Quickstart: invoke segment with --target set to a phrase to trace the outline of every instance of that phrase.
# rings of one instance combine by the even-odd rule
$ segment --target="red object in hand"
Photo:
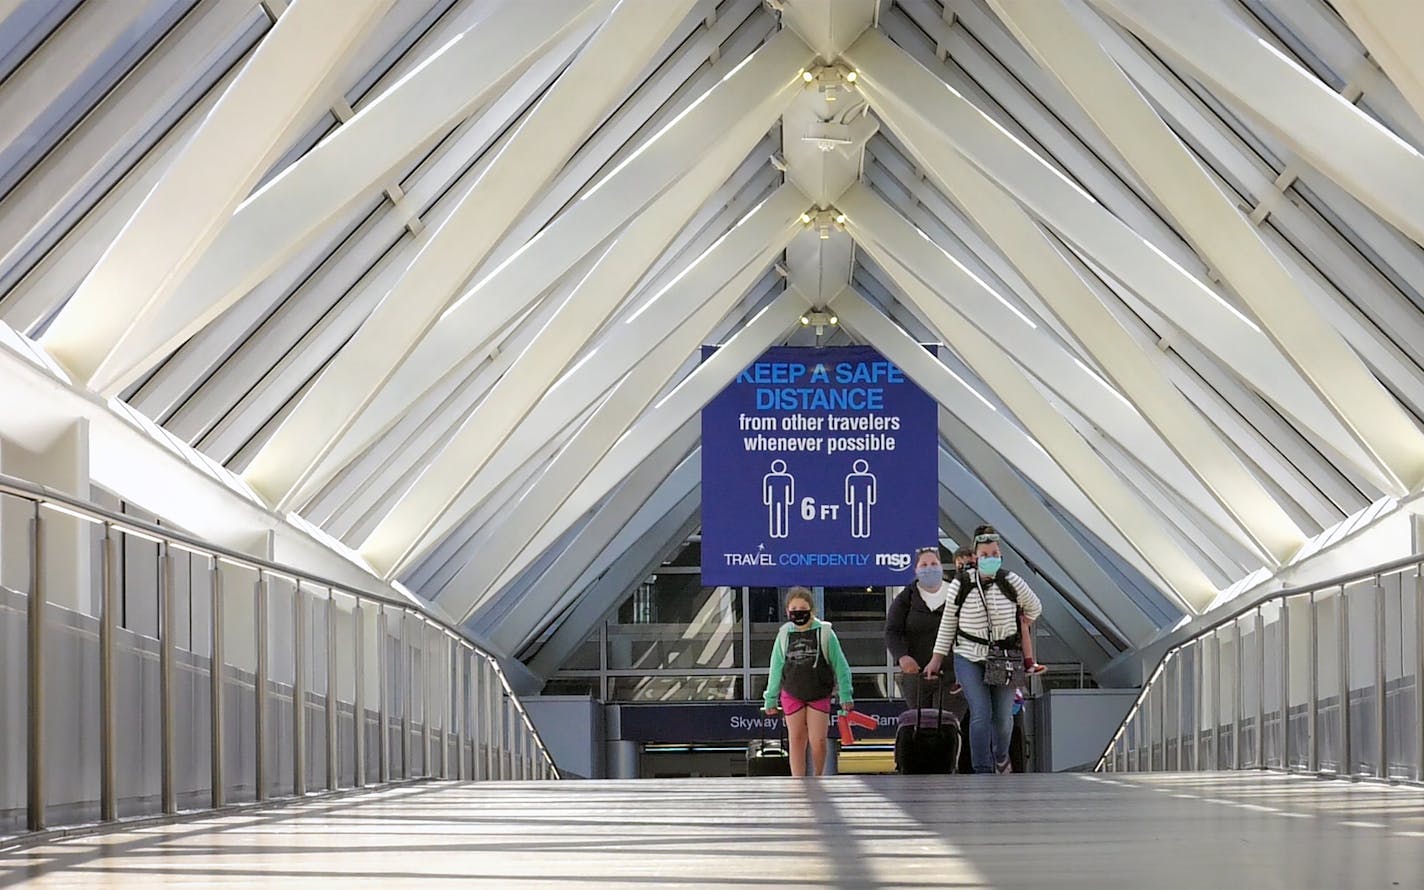
[[[857,711],[850,711],[842,716],[842,721],[847,721],[851,724],[869,730],[875,730],[879,728],[878,720],[873,716]]]
[[[851,724],[849,719],[850,714],[844,711],[840,716],[838,723],[841,745],[852,745],[855,741]]]

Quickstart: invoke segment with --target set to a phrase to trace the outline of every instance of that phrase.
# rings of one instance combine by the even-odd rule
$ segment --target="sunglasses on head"
[[[974,540],[976,545],[979,544],[991,543],[1000,541],[1000,535],[996,533],[985,534],[977,535]]]

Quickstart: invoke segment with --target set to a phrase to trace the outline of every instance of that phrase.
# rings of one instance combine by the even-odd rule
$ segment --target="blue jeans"
[[[1013,725],[1014,688],[1010,686],[989,686],[984,683],[984,663],[971,661],[956,653],[953,657],[956,680],[962,685],[970,712],[970,745],[973,768],[976,773],[993,773],[998,762],[1008,758]]]

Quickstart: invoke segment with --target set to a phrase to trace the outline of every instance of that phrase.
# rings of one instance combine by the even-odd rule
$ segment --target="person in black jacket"
[[[916,580],[904,587],[891,603],[887,611],[885,641],[887,648],[903,674],[908,677],[918,675],[933,655],[933,647],[943,615],[948,586],[944,580],[939,546],[918,548],[915,563]],[[910,708],[932,707],[934,686],[909,680],[902,685]],[[942,682],[953,683],[952,676]]]

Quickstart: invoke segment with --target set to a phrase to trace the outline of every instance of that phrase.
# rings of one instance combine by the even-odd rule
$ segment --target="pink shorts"
[[[831,698],[827,697],[808,702],[795,697],[783,690],[780,694],[780,705],[784,714],[789,715],[793,714],[808,706],[817,711],[828,714],[831,712]]]

